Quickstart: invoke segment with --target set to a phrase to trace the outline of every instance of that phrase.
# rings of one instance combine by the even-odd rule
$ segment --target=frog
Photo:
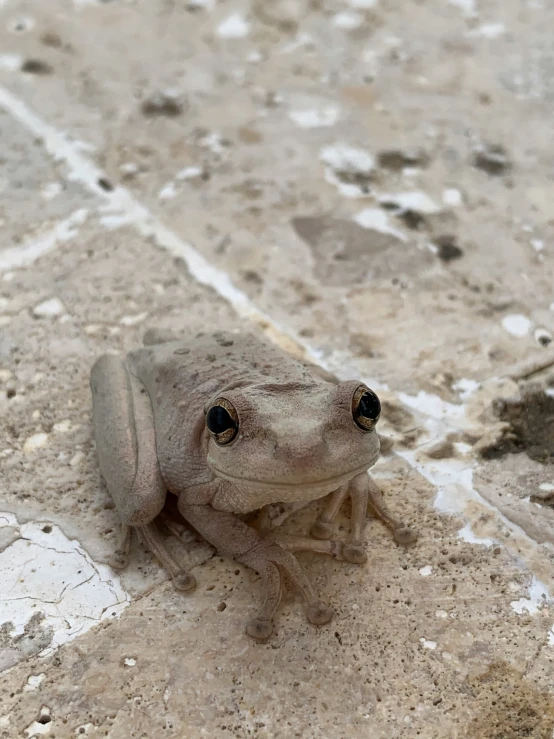
[[[281,598],[284,574],[305,600],[307,620],[318,627],[330,622],[334,612],[319,598],[294,554],[300,551],[319,552],[353,564],[362,564],[368,559],[362,536],[369,509],[391,529],[398,544],[412,544],[418,533],[393,517],[368,471],[378,460],[380,447],[377,425],[382,411],[379,396],[361,380],[341,381],[252,332],[216,331],[188,337],[153,328],[145,333],[142,346],[125,354],[103,354],[93,365],[90,377],[95,441],[100,472],[121,519],[121,535],[109,563],[118,570],[127,567],[133,530],[167,572],[177,590],[193,591],[197,579],[170,554],[157,522],[171,496],[184,520],[221,555],[257,571],[262,579],[266,595],[260,610],[246,625],[246,634],[259,641],[267,640],[275,629],[275,617]],[[325,498],[324,507],[305,538],[259,530],[247,517],[276,504],[304,504]],[[349,535],[342,541],[336,538],[334,524],[342,504],[350,496],[351,518]]]

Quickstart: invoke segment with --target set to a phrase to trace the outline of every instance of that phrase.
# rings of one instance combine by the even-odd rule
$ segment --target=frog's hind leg
[[[196,585],[196,581],[193,575],[183,570],[170,554],[166,548],[162,537],[153,523],[138,528],[139,536],[147,547],[153,554],[171,576],[173,584],[176,589],[185,591],[193,589]]]
[[[126,524],[122,522],[121,527],[120,541],[114,553],[107,559],[107,563],[114,569],[118,570],[122,570],[127,567],[129,559],[129,555],[132,537],[132,528]]]
[[[110,494],[116,505],[123,524],[121,541],[109,563],[119,569],[124,568],[127,562],[132,528],[138,528],[147,545],[170,574],[178,589],[189,589],[194,584],[194,578],[180,568],[166,550],[163,541],[152,523],[163,507],[166,499],[166,490],[157,461],[155,432],[152,408],[148,394],[140,381],[128,371],[123,361],[118,356],[104,355],[94,365],[91,374],[91,387],[93,399],[93,415],[96,444],[100,470]]]

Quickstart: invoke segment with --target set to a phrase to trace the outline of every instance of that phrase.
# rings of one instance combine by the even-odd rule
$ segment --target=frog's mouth
[[[305,498],[315,499],[331,492],[351,481],[355,477],[368,471],[378,459],[380,453],[377,453],[374,458],[360,466],[342,474],[320,479],[316,478],[303,480],[270,480],[257,477],[253,478],[237,475],[233,475],[210,464],[212,470],[216,476],[231,483],[240,489],[251,491],[280,491],[284,492],[294,490],[298,491],[300,498]]]

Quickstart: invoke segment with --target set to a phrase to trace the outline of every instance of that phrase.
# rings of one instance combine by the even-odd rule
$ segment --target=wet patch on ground
[[[506,430],[494,443],[484,449],[481,454],[485,459],[493,459],[511,453],[526,453],[532,460],[545,464],[554,464],[554,388],[541,386],[533,383],[523,388],[517,397],[505,399],[499,398],[493,402],[493,409],[497,417],[506,424]]]
[[[520,739],[525,736],[531,739],[551,739],[554,727],[554,699],[551,695],[538,691],[530,681],[525,680],[519,672],[504,662],[493,663],[484,673],[468,680],[468,688],[480,704],[480,711],[468,728],[468,737],[479,739]]]

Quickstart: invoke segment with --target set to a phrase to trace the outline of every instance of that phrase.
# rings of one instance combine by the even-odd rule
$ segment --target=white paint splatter
[[[543,491],[550,492],[554,492],[554,484],[552,483],[543,483],[539,484],[539,489]]]
[[[433,569],[432,566],[428,565],[423,567],[418,570],[419,574],[423,577],[429,577],[432,573]]]
[[[532,322],[525,316],[521,314],[512,314],[505,316],[502,320],[502,326],[507,332],[516,337],[520,338],[526,336],[529,332],[532,326]]]
[[[364,21],[364,16],[360,13],[344,11],[333,16],[332,21],[335,26],[344,30],[352,30],[361,26]]]
[[[176,176],[176,180],[184,180],[193,179],[201,176],[203,172],[202,168],[194,166],[190,166],[192,167],[187,167],[179,171]]]
[[[0,56],[0,70],[5,71],[16,71],[20,69],[23,62],[23,58],[19,55],[15,54],[4,54]]]
[[[58,298],[54,297],[43,302],[34,307],[32,313],[37,317],[54,317],[63,314],[65,311],[65,307],[62,301]]]
[[[49,232],[36,241],[28,242],[20,246],[10,248],[0,251],[0,271],[29,266],[42,256],[56,248],[60,243],[64,243],[76,237],[78,233],[78,229],[85,221],[88,215],[88,209],[79,209],[66,219],[60,222]]]
[[[330,127],[336,124],[340,118],[340,109],[336,106],[329,106],[319,109],[312,109],[289,111],[289,118],[297,125],[301,128],[313,128]]]
[[[516,601],[512,601],[510,605],[515,612],[521,615],[525,610],[531,615],[536,615],[542,606],[546,605],[550,600],[549,592],[545,585],[534,576],[529,590],[529,598],[521,598]]]
[[[358,9],[369,9],[374,8],[377,4],[378,0],[348,0],[351,7]]]
[[[477,11],[476,0],[448,0],[449,4],[450,4],[459,8],[467,15],[470,16],[476,15]]]
[[[234,39],[238,39],[246,37],[250,30],[250,25],[240,13],[234,13],[222,22],[217,28],[217,33],[221,38]]]
[[[75,467],[79,465],[85,458],[85,454],[81,451],[77,451],[71,459],[69,463],[70,467]]]
[[[122,164],[119,168],[122,174],[126,177],[130,178],[134,176],[139,172],[139,168],[137,164],[132,162],[127,162]]]
[[[463,406],[450,403],[437,396],[432,395],[424,391],[420,391],[417,396],[413,396],[403,393],[398,394],[400,400],[408,407],[434,419],[447,419],[451,421],[461,422],[465,416],[465,410]]]
[[[444,188],[442,195],[442,200],[445,205],[451,207],[460,207],[463,203],[463,198],[462,194],[460,190],[456,188]]]
[[[118,578],[109,567],[93,562],[78,541],[68,539],[57,526],[31,521],[19,527],[21,538],[16,540],[0,553],[0,581],[4,584],[0,593],[0,623],[12,622],[14,627],[13,635],[22,634],[33,615],[40,612],[44,615],[40,628],[44,631],[52,630],[51,643],[40,652],[41,656],[51,654],[56,648],[88,630],[101,621],[119,614],[130,602],[129,597],[122,587]],[[0,526],[13,525],[13,514],[0,514]]]
[[[478,382],[472,379],[461,378],[452,384],[452,389],[458,392],[459,396],[462,401],[466,401],[481,387],[481,383]]]
[[[392,204],[402,211],[406,211],[410,210],[421,213],[428,214],[434,214],[439,212],[440,208],[425,192],[418,191],[395,194],[384,194],[379,197],[379,202],[383,204]]]
[[[468,33],[469,36],[484,37],[482,38],[494,39],[499,37],[506,32],[506,28],[504,24],[500,22],[496,23],[492,23],[484,24],[473,30]]]
[[[34,722],[24,730],[27,737],[29,739],[49,733],[53,725],[50,708],[44,705],[43,705],[39,712],[39,720]]]
[[[535,251],[540,252],[544,250],[544,241],[539,239],[531,239],[530,244]]]
[[[41,673],[36,675],[30,675],[23,689],[24,692],[31,692],[36,690],[40,685],[46,677],[46,673]]]
[[[43,447],[47,444],[48,440],[48,434],[41,432],[28,437],[25,441],[23,447],[23,451],[26,453],[31,453]]]
[[[58,182],[52,182],[45,185],[41,190],[41,194],[45,200],[51,200],[61,193],[63,189],[62,183]]]
[[[53,431],[57,433],[68,433],[76,428],[69,419],[64,419],[63,421],[55,423],[53,426]]]
[[[373,172],[375,165],[375,159],[370,153],[362,149],[342,143],[337,143],[323,148],[320,153],[320,159],[337,171],[342,171],[368,175]]]
[[[408,241],[408,237],[401,231],[391,225],[388,215],[385,211],[379,208],[366,208],[354,216],[354,221],[364,228],[377,231],[382,233],[389,234],[402,241]]]
[[[125,666],[127,666],[132,667],[136,665],[137,661],[135,658],[125,658],[124,661]]]
[[[458,531],[458,536],[464,541],[468,543],[474,544],[478,544],[486,546],[491,546],[495,543],[491,538],[485,537],[480,537],[475,534],[472,529],[471,525],[468,523]]]
[[[221,156],[226,152],[226,148],[223,143],[223,139],[221,135],[217,132],[211,132],[202,138],[199,142],[200,145],[208,149],[217,155]]]
[[[133,326],[138,324],[145,320],[148,316],[148,312],[143,312],[138,314],[132,315],[125,315],[120,319],[119,323],[126,326]]]
[[[177,194],[176,188],[173,182],[169,182],[169,183],[165,185],[162,189],[159,194],[159,199],[169,199],[174,198]]]
[[[435,650],[438,644],[434,641],[428,640],[422,637],[419,641],[423,647],[424,648],[432,650]]]

